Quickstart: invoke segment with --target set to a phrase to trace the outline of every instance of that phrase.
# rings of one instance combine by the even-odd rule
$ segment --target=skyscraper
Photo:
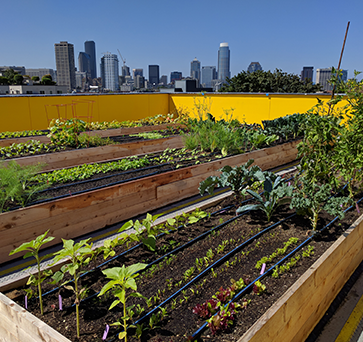
[[[201,79],[201,72],[200,65],[201,67],[200,61],[196,60],[198,59],[196,57],[191,63],[190,71],[190,75],[192,78],[197,80],[197,85],[198,87]]]
[[[91,72],[90,76],[93,80],[93,78],[97,78],[96,59],[95,42],[93,41],[86,41],[84,44],[85,49],[85,53],[87,53],[90,57],[90,66]]]
[[[159,83],[163,84],[165,87],[167,84],[167,75],[162,75],[160,79],[160,82]]]
[[[332,68],[325,68],[321,69],[317,69],[316,72],[316,84],[320,84],[323,88],[324,91],[331,91],[333,87],[332,86],[328,81],[331,79],[332,73]],[[343,75],[339,78],[343,81],[347,81],[348,70],[341,70],[342,74]]]
[[[107,90],[115,91],[119,89],[119,62],[116,54],[112,54],[108,52],[104,54],[104,55],[101,59],[101,63],[100,67],[101,71],[102,85],[104,89],[109,89]]]
[[[143,69],[141,68],[137,68],[139,69],[133,69],[133,76],[132,74],[134,81],[137,75],[142,76],[143,76]]]
[[[159,65],[149,65],[149,83],[153,86],[157,86],[159,83]]]
[[[218,78],[221,82],[225,81],[227,77],[230,78],[230,52],[228,44],[228,43],[223,42],[225,43],[220,43],[220,47],[218,53],[218,75],[217,73]]]
[[[130,68],[128,66],[124,65],[122,67],[122,76],[130,76]]]
[[[259,62],[251,62],[247,70],[247,71],[251,73],[258,70],[262,70],[262,68]]]
[[[60,42],[55,44],[55,54],[57,73],[57,85],[63,85],[67,86],[68,91],[70,91],[76,87],[75,71],[74,52],[74,46],[65,41]]]
[[[182,72],[174,71],[175,72],[171,72],[170,77],[170,83],[172,83],[176,80],[181,80],[182,78]]]
[[[303,69],[301,73],[301,80],[304,81],[306,79],[310,79],[311,82],[313,79],[313,67],[303,67]]]
[[[87,53],[83,52],[80,52],[78,58],[78,68],[80,72],[85,72],[87,73],[87,77],[91,77],[91,61],[90,57]]]
[[[201,76],[201,83],[203,87],[208,87],[206,88],[212,87],[212,80],[215,80],[217,77],[216,71],[216,67],[214,66],[204,66],[202,67]]]

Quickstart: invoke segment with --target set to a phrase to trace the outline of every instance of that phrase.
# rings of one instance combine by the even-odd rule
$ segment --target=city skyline
[[[264,70],[273,70],[277,68],[289,73],[300,75],[303,66],[314,66],[314,71],[320,68],[337,67],[347,22],[351,23],[341,67],[348,70],[348,77],[352,77],[354,69],[363,71],[362,47],[360,34],[363,30],[363,24],[359,15],[363,9],[363,3],[357,0],[348,0],[342,5],[336,0],[332,2],[308,0],[302,3],[281,0],[277,2],[259,1],[254,5],[255,11],[249,15],[242,14],[250,7],[246,2],[228,0],[223,3],[228,14],[220,17],[220,3],[202,0],[196,3],[188,0],[179,5],[162,0],[151,2],[144,0],[136,3],[129,1],[120,2],[113,0],[109,0],[109,7],[114,8],[111,12],[94,0],[90,0],[87,5],[67,0],[61,3],[39,0],[35,3],[21,0],[16,3],[22,11],[35,20],[14,22],[9,15],[4,17],[3,24],[10,29],[0,39],[1,46],[0,65],[23,66],[28,69],[33,68],[47,68],[56,69],[54,54],[54,44],[61,41],[66,41],[74,45],[75,57],[84,50],[84,42],[89,40],[96,42],[96,62],[98,76],[101,56],[105,51],[121,52],[130,70],[139,68],[148,71],[148,65],[160,65],[160,75],[169,75],[174,71],[181,71],[184,77],[190,75],[190,62],[196,57],[203,66],[218,66],[218,49],[221,42],[228,42],[231,53],[230,63],[231,77],[246,69],[252,61],[259,61]],[[171,22],[161,20],[150,25],[147,21],[151,14],[161,14],[167,18],[174,18]],[[2,7],[4,13],[10,13],[13,9],[11,3],[4,3]],[[105,21],[112,23],[112,29],[101,27],[95,23]],[[146,25],[134,25],[134,17],[128,14],[138,12],[138,20]],[[53,18],[46,30],[42,18]],[[79,20],[79,12],[87,19],[86,24]],[[57,25],[63,22],[64,16],[71,25]],[[191,23],[203,23],[203,30]],[[208,24],[201,19],[200,13],[208,20]],[[183,25],[183,31],[177,28]]]

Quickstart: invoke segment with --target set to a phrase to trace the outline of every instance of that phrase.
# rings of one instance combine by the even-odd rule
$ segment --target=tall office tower
[[[124,76],[130,76],[130,68],[128,66],[124,65],[122,67],[122,71],[121,75]]]
[[[164,85],[165,87],[167,84],[167,75],[162,75],[160,79],[159,83]]]
[[[141,68],[137,68],[139,69],[133,69],[133,76],[132,74],[134,81],[137,75],[142,76],[143,76],[143,69]]]
[[[204,66],[202,67],[201,76],[201,83],[203,87],[212,87],[212,80],[218,79],[217,78],[216,67],[214,66]]]
[[[108,52],[104,54],[104,55],[101,59],[100,71],[101,70],[102,85],[104,89],[108,89],[112,91],[115,91],[119,89],[119,62],[116,54],[112,54]]]
[[[313,79],[313,67],[303,67],[303,70],[301,72],[301,80],[304,81],[305,79],[308,80],[312,81]]]
[[[57,73],[57,85],[63,85],[67,86],[68,91],[70,91],[76,87],[75,71],[74,52],[74,48],[73,44],[71,44],[65,41],[60,42],[55,44],[55,54]]]
[[[80,52],[78,58],[78,68],[80,72],[85,72],[87,73],[87,77],[91,77],[91,61],[90,57],[87,53],[83,52]]]
[[[326,68],[322,69],[317,69],[316,72],[316,84],[320,84],[323,88],[324,91],[331,91],[332,89],[332,85],[327,81],[331,79],[332,73],[332,68]],[[346,70],[341,70],[342,72],[342,76],[340,77],[342,81],[346,81],[347,79],[348,71]]]
[[[225,81],[227,77],[230,78],[230,52],[229,48],[228,43],[220,43],[220,47],[218,53],[218,78],[221,82]]]
[[[159,83],[159,65],[149,65],[149,83],[150,83],[152,87],[157,86]]]
[[[138,89],[146,87],[145,86],[145,81],[144,77],[140,75],[136,75],[134,79],[134,88]]]
[[[251,62],[247,70],[247,71],[251,73],[255,71],[262,70],[262,68],[259,62]]]
[[[86,41],[84,44],[85,49],[85,53],[89,55],[90,57],[90,66],[91,72],[90,76],[92,79],[97,78],[96,59],[96,55],[95,42],[93,41]]]
[[[190,71],[190,75],[192,78],[197,80],[197,86],[198,88],[201,78],[201,65],[200,61],[196,60],[198,59],[196,57],[191,63]]]
[[[182,72],[174,71],[175,72],[171,72],[170,77],[170,83],[172,83],[177,80],[181,80],[182,78]]]

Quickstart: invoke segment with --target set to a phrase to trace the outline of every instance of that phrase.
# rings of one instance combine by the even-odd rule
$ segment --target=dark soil
[[[141,341],[184,341],[204,323],[192,311],[193,307],[210,299],[222,286],[225,288],[231,285],[231,279],[254,280],[260,273],[255,267],[256,262],[262,258],[270,255],[292,237],[298,238],[300,243],[306,239],[310,224],[305,218],[295,215],[270,230],[228,259],[229,264],[223,263],[210,272],[165,306],[169,315],[159,323],[159,328],[145,331]],[[261,212],[253,212],[240,217],[185,249],[173,254],[173,257],[144,272],[137,278],[138,292],[151,299],[152,307],[161,302],[183,286],[200,272],[195,271],[188,280],[184,272],[195,265],[196,259],[204,258],[211,249],[214,254],[212,263],[258,232],[262,231],[272,223],[283,219],[293,213],[288,207],[283,207],[273,218],[269,225]],[[276,279],[268,276],[261,281],[267,286],[266,292],[259,296],[249,292],[244,298],[252,300],[246,309],[238,312],[233,325],[228,331],[212,336],[208,330],[202,335],[203,340],[223,341],[235,341],[290,287],[359,216],[356,210],[350,210],[343,221],[337,221],[321,234],[316,236],[310,245],[314,247],[314,254],[308,257],[301,256],[296,266]],[[80,307],[81,319],[81,338],[76,338],[75,309],[71,307],[74,301],[74,297],[71,292],[63,288],[44,297],[45,314],[41,317],[38,301],[30,301],[27,309],[73,341],[101,341],[106,324],[114,323],[122,317],[122,306],[117,306],[109,312],[108,308],[115,299],[112,295],[94,298],[83,302]],[[101,270],[106,268],[126,266],[140,262],[149,263],[168,251],[170,247],[185,243],[202,233],[228,220],[236,217],[234,208],[224,211],[158,239],[156,254],[144,248],[139,248],[82,277],[81,284],[89,289],[88,295],[98,292],[106,282]],[[139,304],[145,309],[141,316],[150,310],[143,300],[130,298],[128,305]],[[208,210],[212,212],[233,204],[233,199],[229,198],[218,205]],[[333,218],[322,214],[319,223],[319,230]],[[63,297],[63,311],[58,310],[58,293]],[[114,336],[118,330],[112,326],[108,336]],[[139,340],[131,335],[135,332],[130,330],[128,340],[133,341]],[[103,262],[103,257],[99,255],[99,260],[91,263],[92,268],[99,262]],[[18,302],[23,306],[24,294],[18,297]],[[117,253],[126,249],[124,245],[119,247]],[[44,285],[44,291],[48,290],[51,285]],[[221,251],[223,243],[226,247]],[[149,326],[146,320],[145,327]]]

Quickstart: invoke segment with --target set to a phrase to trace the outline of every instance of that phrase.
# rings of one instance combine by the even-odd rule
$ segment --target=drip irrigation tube
[[[256,282],[264,278],[268,275],[273,272],[274,269],[282,264],[303,247],[311,241],[312,241],[316,234],[309,237],[298,246],[292,251],[272,266],[261,275],[252,281],[243,289],[232,298],[227,304],[228,305],[236,301],[243,295],[252,288],[255,283]],[[208,322],[205,322],[192,336],[193,339],[199,337],[206,327]],[[317,232],[319,234],[329,227],[334,222],[340,218],[337,216]],[[345,213],[353,208],[353,205],[344,210],[344,214]],[[356,202],[357,204],[363,200],[363,197]],[[218,311],[212,316],[215,316],[220,312]]]
[[[186,244],[182,245],[171,251],[147,265],[145,269],[138,273],[141,273],[145,271],[153,265],[159,263],[165,258],[172,254],[177,252],[189,246],[203,238],[209,234],[222,228],[226,225],[251,211],[247,211],[203,233],[192,240],[188,241]],[[125,251],[117,255],[95,267],[97,269],[129,253],[144,245],[140,243]],[[231,205],[220,209],[212,213],[211,212],[211,216],[222,212],[231,209],[237,205]],[[53,289],[43,294],[42,293],[42,297],[58,291],[61,286]],[[96,296],[99,293],[96,293],[84,299],[83,301],[88,300]],[[169,233],[180,229],[185,226],[181,225],[174,230],[169,230]],[[241,205],[252,200],[252,198],[242,201]],[[157,239],[163,236],[167,233],[162,233],[157,235]],[[80,278],[88,274],[94,270],[83,273]],[[74,280],[70,280],[67,284],[72,283]],[[288,181],[294,177],[289,178],[284,181]]]

